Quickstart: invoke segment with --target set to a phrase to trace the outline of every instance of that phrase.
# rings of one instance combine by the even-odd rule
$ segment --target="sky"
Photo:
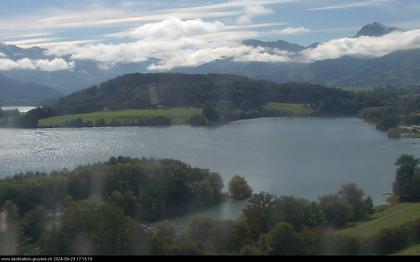
[[[108,68],[118,63],[142,62],[152,58],[160,60],[150,66],[149,70],[169,70],[179,66],[196,66],[217,59],[229,57],[239,61],[287,62],[292,60],[307,61],[335,58],[345,55],[364,56],[380,56],[396,50],[420,46],[420,34],[417,30],[420,26],[420,0],[199,0],[101,0],[76,0],[70,1],[46,0],[3,1],[0,11],[0,42],[26,48],[37,46],[47,49],[46,53],[52,57],[42,60],[14,60],[0,53],[0,70],[28,69],[37,70],[67,70],[72,68],[75,60],[95,60],[102,68]],[[297,55],[278,50],[264,50],[260,48],[252,48],[241,45],[242,41],[250,38],[271,41],[280,39],[306,46],[316,42],[326,42],[320,47]],[[350,39],[363,25],[376,21],[389,26],[395,26],[408,31],[383,39]]]

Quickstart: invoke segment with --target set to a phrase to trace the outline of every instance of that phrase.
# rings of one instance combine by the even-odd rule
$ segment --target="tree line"
[[[21,174],[0,180],[0,247],[1,254],[186,254],[245,254],[251,252],[261,252],[265,254],[273,254],[270,234],[277,235],[277,230],[300,234],[309,230],[324,230],[331,227],[336,228],[365,219],[373,212],[373,203],[356,185],[346,185],[337,194],[321,197],[317,202],[291,197],[279,197],[266,193],[255,193],[243,177],[234,176],[228,184],[228,195],[223,192],[224,183],[220,175],[203,169],[195,168],[176,160],[134,159],[119,156],[103,163],[98,163],[79,167],[72,171],[65,170],[49,173],[31,173]],[[148,227],[150,223],[221,203],[227,196],[240,200],[248,199],[248,205],[237,220],[223,221],[204,218],[194,220],[180,233],[170,221]]]
[[[38,119],[36,119],[33,115],[29,114],[28,115],[20,113],[17,109],[13,110],[2,110],[0,107],[0,128],[29,128],[36,127],[38,123]]]
[[[202,126],[238,120],[270,116],[287,116],[287,112],[275,112],[265,109],[264,105],[270,102],[304,104],[314,110],[316,115],[325,116],[358,116],[377,125],[378,129],[390,132],[391,138],[400,136],[394,129],[400,125],[415,125],[420,124],[420,117],[416,114],[419,110],[420,98],[417,90],[378,89],[359,92],[334,88],[328,88],[318,85],[299,83],[290,83],[280,84],[267,81],[255,80],[240,76],[212,74],[203,75],[167,74],[130,74],[119,77],[59,99],[56,103],[34,109],[23,116],[15,115],[14,119],[0,122],[2,126],[11,125],[18,127],[37,127],[39,119],[60,115],[87,113],[105,110],[110,111],[126,109],[147,109],[159,107],[171,108],[178,107],[192,107],[201,108],[202,112],[191,117],[188,122],[194,126]],[[170,119],[162,115],[161,119],[152,119],[150,123],[146,121],[137,122],[105,123],[107,126],[132,125],[140,126],[147,125],[170,125]],[[75,119],[65,124],[69,127],[80,127],[101,126],[97,123]]]
[[[95,254],[100,255],[217,255],[339,255],[390,254],[420,242],[420,220],[407,223],[395,228],[382,230],[378,235],[363,239],[339,234],[335,231],[369,219],[374,212],[372,200],[354,184],[343,185],[337,193],[321,196],[316,201],[287,196],[278,196],[263,192],[255,193],[243,177],[234,176],[228,184],[228,193],[223,193],[224,183],[220,175],[204,169],[196,168],[175,160],[136,159],[118,156],[106,162],[78,167],[72,171],[65,170],[46,173],[29,173],[17,175],[0,180],[0,254],[67,255]],[[397,172],[394,184],[394,201],[420,201],[420,190],[417,181],[420,177],[419,160],[409,155],[402,155],[396,162]],[[176,216],[222,203],[227,197],[247,201],[247,206],[243,209],[239,218],[227,221],[198,217],[180,230],[170,219]],[[155,223],[164,219],[170,220]]]
[[[354,115],[364,108],[371,107],[384,106],[383,101],[376,96],[333,88],[328,88],[317,85],[301,83],[292,83],[280,84],[267,81],[255,80],[240,76],[211,74],[203,75],[169,74],[128,74],[59,99],[57,103],[36,109],[29,113],[31,119],[40,119],[60,115],[87,113],[105,110],[139,109],[154,108],[161,106],[169,108],[180,107],[194,107],[202,109],[202,113],[191,118],[189,122],[194,126],[205,125],[266,116],[273,116],[273,112],[264,109],[264,105],[270,102],[287,103],[298,103],[307,105],[316,111],[318,115],[331,116],[346,115]]]

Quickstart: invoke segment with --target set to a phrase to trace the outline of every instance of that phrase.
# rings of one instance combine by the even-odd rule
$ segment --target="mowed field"
[[[279,111],[286,112],[291,116],[309,116],[315,113],[315,112],[316,111],[311,108],[307,107],[303,104],[280,103],[269,103],[263,107],[267,110]]]
[[[400,252],[394,254],[392,255],[401,256],[419,256],[420,254],[420,244],[418,244]]]
[[[159,116],[163,116],[171,119],[173,124],[178,125],[182,124],[186,124],[189,118],[194,115],[201,113],[201,109],[197,108],[173,108],[169,109],[135,109],[131,110],[111,111],[102,111],[84,114],[65,115],[52,117],[44,119],[39,120],[39,127],[64,126],[66,122],[80,118],[84,121],[90,121],[94,122],[98,120],[103,119],[108,123],[115,121],[122,123],[129,121],[147,120],[148,119]]]
[[[384,229],[394,228],[402,225],[408,222],[414,221],[420,219],[420,203],[401,203],[386,207],[385,207],[374,214],[369,221],[357,224],[353,227],[345,229],[338,231],[339,234],[344,234],[348,236],[361,238],[374,236]]]

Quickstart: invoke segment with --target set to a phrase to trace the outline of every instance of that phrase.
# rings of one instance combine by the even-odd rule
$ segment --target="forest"
[[[315,111],[316,115],[331,116],[342,116],[355,115],[362,108],[383,106],[382,101],[367,94],[358,94],[353,92],[335,88],[328,88],[317,85],[297,83],[278,84],[273,82],[253,80],[245,77],[213,74],[201,75],[173,74],[130,74],[107,81],[101,84],[59,99],[57,103],[33,110],[27,115],[28,127],[32,124],[36,125],[38,120],[55,116],[68,115],[107,111],[116,111],[128,109],[191,108],[200,108],[202,114],[191,116],[192,125],[205,125],[213,123],[222,123],[241,119],[256,118],[266,116],[285,116],[289,115],[286,111],[278,110],[270,110],[263,106],[271,102],[277,103],[302,104]],[[76,121],[73,125],[68,121],[69,126],[77,126]],[[132,125],[145,125],[141,122]],[[82,120],[81,126],[85,126]]]
[[[173,124],[187,124],[193,126],[208,126],[221,124],[237,120],[264,117],[279,117],[300,115],[286,109],[294,108],[307,113],[302,116],[357,116],[375,125],[377,129],[388,132],[389,137],[394,138],[405,136],[416,137],[420,136],[416,130],[411,130],[410,126],[420,125],[420,98],[419,91],[415,89],[403,89],[385,88],[360,91],[325,87],[311,84],[293,83],[280,84],[267,81],[255,80],[240,76],[211,74],[204,75],[166,74],[132,74],[121,76],[98,85],[59,99],[56,103],[37,108],[23,115],[16,112],[0,112],[0,127],[34,128],[41,127],[92,127],[115,126],[169,126]],[[403,130],[399,126],[407,126],[411,131]]]
[[[106,162],[78,167],[72,171],[64,170],[47,173],[26,173],[0,180],[0,254],[39,255],[79,255],[83,254],[100,255],[160,255],[165,254],[188,255],[309,255],[332,254],[344,255],[373,254],[390,254],[420,242],[420,221],[411,221],[395,228],[381,230],[379,234],[365,239],[350,237],[336,232],[341,229],[366,221],[376,212],[371,200],[354,184],[345,185],[335,194],[326,195],[313,200],[284,196],[279,197],[265,192],[255,193],[243,177],[236,176],[231,179],[225,193],[224,183],[220,175],[203,169],[195,168],[176,160],[135,159],[124,157],[116,157]],[[409,155],[402,155],[395,164],[398,168],[394,186],[394,201],[420,201],[420,187],[413,186],[420,182],[419,160]],[[175,216],[218,204],[230,197],[237,200],[247,199],[247,205],[238,219],[225,221],[202,217],[197,217],[181,229],[177,228],[171,219]]]

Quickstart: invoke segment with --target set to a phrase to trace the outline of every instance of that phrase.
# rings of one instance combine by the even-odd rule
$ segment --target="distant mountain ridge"
[[[280,40],[269,42],[259,41],[261,40],[249,39],[251,40],[247,40],[243,41],[243,44],[249,46],[256,47],[260,46],[261,47],[273,49],[278,49],[291,52],[299,52],[305,49],[305,47],[297,44],[293,44],[282,40]]]
[[[377,22],[373,22],[364,26],[361,30],[359,30],[355,37],[368,36],[378,37],[381,36],[391,33],[395,31],[400,31],[402,30],[395,27],[391,27],[385,26]]]
[[[279,82],[312,82],[323,85],[345,87],[379,87],[392,86],[402,88],[420,86],[420,68],[419,49],[394,52],[379,58],[370,59],[351,57],[344,57],[308,63],[292,62],[238,62],[231,59],[219,59],[199,66],[178,68],[171,71],[176,72],[196,74],[217,73],[226,73]],[[32,70],[21,70],[1,71],[6,76],[24,82],[50,86],[64,94],[69,94],[118,76],[133,73],[145,73],[149,72],[147,68],[154,61],[148,61],[140,63],[118,64],[110,68],[100,68],[95,61],[87,60],[74,60],[75,68],[70,70],[47,72]],[[315,43],[307,47],[281,40],[273,41],[264,41],[253,39],[242,41],[243,45],[265,48],[269,52],[286,51],[297,56],[304,50],[317,47],[323,43]],[[25,49],[12,45],[0,44],[0,53],[4,53],[9,59],[19,59],[25,57],[33,59],[48,59],[52,57],[47,55],[44,49],[36,47]],[[373,22],[362,27],[354,37],[371,36],[380,36],[402,30],[397,28],[385,26],[377,22]]]
[[[61,93],[47,86],[31,83],[26,83],[7,77],[0,73],[0,104],[13,104],[17,105],[22,104],[37,104],[49,99],[55,99],[61,96]]]
[[[32,83],[36,83],[49,86],[64,94],[69,94],[88,87],[94,85],[123,74],[134,72],[145,72],[150,62],[138,63],[120,64],[108,69],[99,67],[96,62],[88,60],[74,60],[75,68],[71,70],[52,71],[20,70],[0,71],[2,73],[7,76],[18,80],[22,82]],[[47,50],[39,47],[23,48],[13,45],[9,45],[0,43],[0,53],[3,53],[8,59],[16,60],[24,58],[35,59],[53,59],[53,56],[46,54]],[[64,59],[69,60],[69,57],[64,57]]]
[[[175,72],[192,73],[228,73],[246,76],[254,78],[278,82],[309,82],[328,86],[343,87],[375,87],[414,88],[420,87],[420,49],[397,51],[379,58],[359,58],[347,56],[335,59],[328,59],[306,64],[293,62],[285,63],[243,62],[236,62],[229,59],[215,61],[196,67],[192,67],[176,69]],[[376,22],[363,26],[354,37],[371,36],[382,36],[393,32],[402,30],[395,27],[389,27]],[[276,45],[283,50],[288,51],[294,48],[301,51],[310,48],[315,48],[323,43],[315,43],[305,48],[301,46],[288,43],[284,41],[277,41],[282,44]],[[250,40],[251,45],[271,48],[275,46],[277,42],[267,42],[255,40]]]
[[[0,53],[1,53],[5,54],[8,58],[13,59],[20,59],[25,58],[38,59],[45,58],[49,57],[44,54],[44,49],[38,47],[34,47],[25,49],[26,48],[21,48],[15,45],[9,45],[1,43],[0,44]]]

